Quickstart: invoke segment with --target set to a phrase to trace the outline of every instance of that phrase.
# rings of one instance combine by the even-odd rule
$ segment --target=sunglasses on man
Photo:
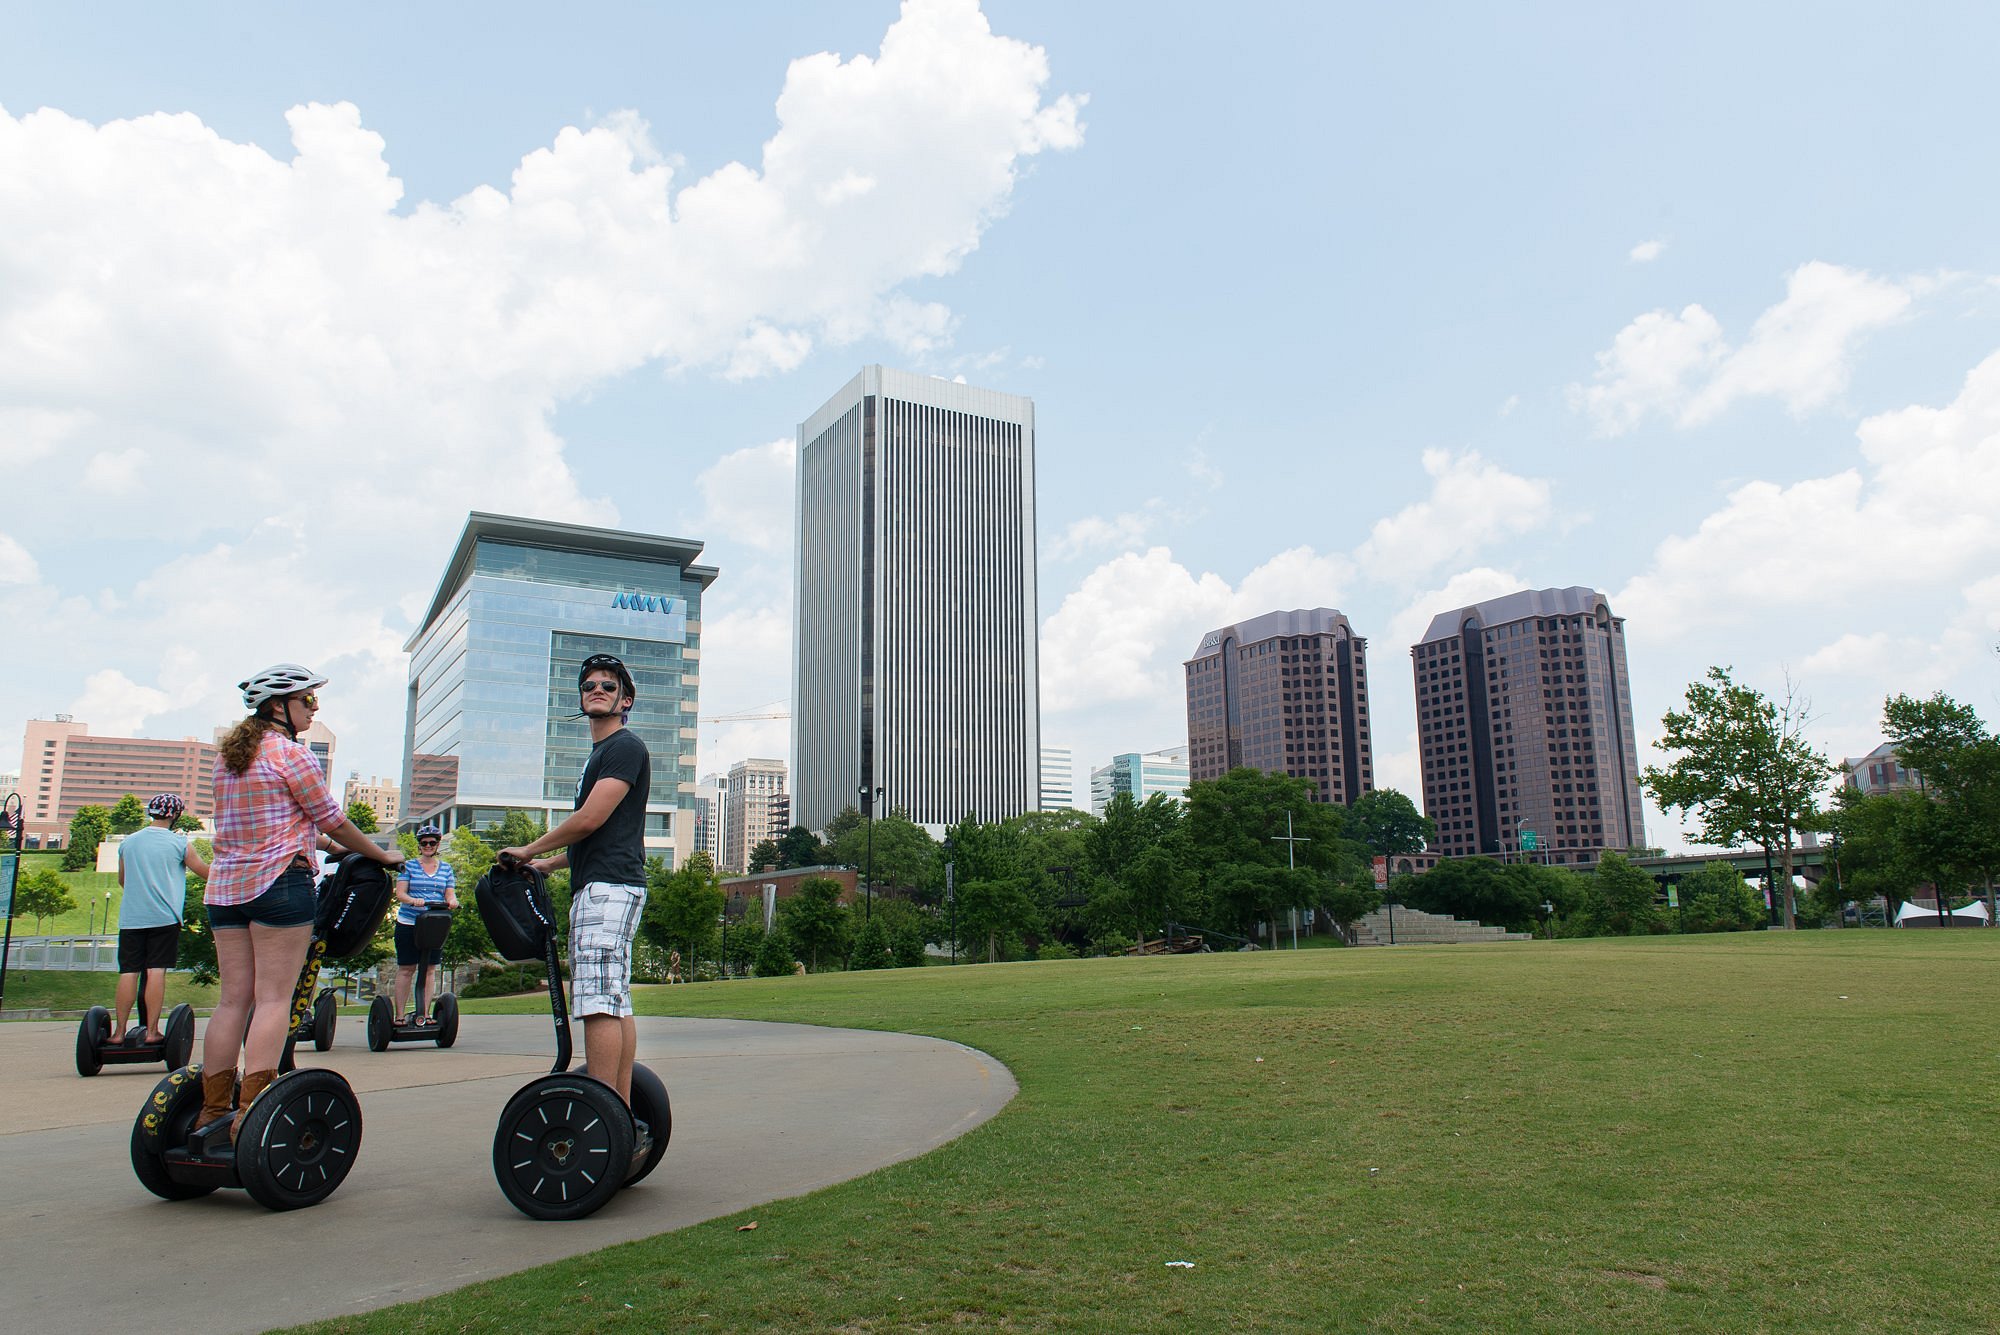
[[[593,679],[584,682],[580,689],[583,694],[601,693],[617,695],[621,688],[619,683],[614,680]]]

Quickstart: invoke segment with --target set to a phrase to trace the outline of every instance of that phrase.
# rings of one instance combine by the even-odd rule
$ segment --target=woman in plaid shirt
[[[215,826],[214,856],[204,895],[218,959],[221,995],[205,1031],[203,1053],[204,1107],[195,1126],[205,1126],[231,1114],[239,1051],[243,1058],[241,1105],[244,1109],[274,1078],[291,1018],[290,1005],[310,940],[315,907],[314,858],[322,830],[341,846],[395,868],[403,862],[399,852],[386,851],[353,825],[329,790],[317,758],[297,739],[319,708],[314,690],[326,680],[295,664],[277,664],[240,683],[249,714],[221,743],[214,773]]]

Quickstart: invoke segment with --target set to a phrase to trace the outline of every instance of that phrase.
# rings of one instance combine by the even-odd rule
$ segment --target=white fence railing
[[[13,937],[7,956],[7,967],[11,970],[60,970],[117,972],[117,936],[83,936]]]

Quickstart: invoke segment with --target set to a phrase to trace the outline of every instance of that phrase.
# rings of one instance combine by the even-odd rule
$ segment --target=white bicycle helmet
[[[246,708],[255,713],[264,703],[324,685],[327,679],[298,664],[282,663],[264,668],[240,684]]]

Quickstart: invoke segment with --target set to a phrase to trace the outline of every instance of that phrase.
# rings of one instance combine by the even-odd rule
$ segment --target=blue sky
[[[323,665],[342,769],[399,770],[401,644],[469,507],[592,520],[701,538],[723,572],[708,607],[704,712],[748,711],[788,697],[790,444],[796,423],[867,361],[1028,393],[1038,402],[1045,740],[1075,747],[1078,769],[1183,739],[1178,667],[1206,629],[1275,606],[1336,605],[1371,639],[1381,779],[1416,788],[1406,648],[1433,612],[1522,586],[1596,585],[1627,618],[1641,738],[1710,662],[1812,699],[1815,741],[1836,757],[1872,747],[1885,693],[1946,689],[1992,714],[1996,700],[2000,368],[1976,374],[2000,344],[1991,160],[1993,15],[1981,9],[1693,6],[1644,15],[1597,6],[1360,8],[924,2],[898,5],[535,7],[14,7],[0,49],[0,465],[15,483],[0,506],[0,615],[37,631],[0,668],[0,729],[63,710],[102,730],[202,735],[231,715],[230,682],[276,657]],[[781,724],[704,727],[703,770],[785,748]]]

